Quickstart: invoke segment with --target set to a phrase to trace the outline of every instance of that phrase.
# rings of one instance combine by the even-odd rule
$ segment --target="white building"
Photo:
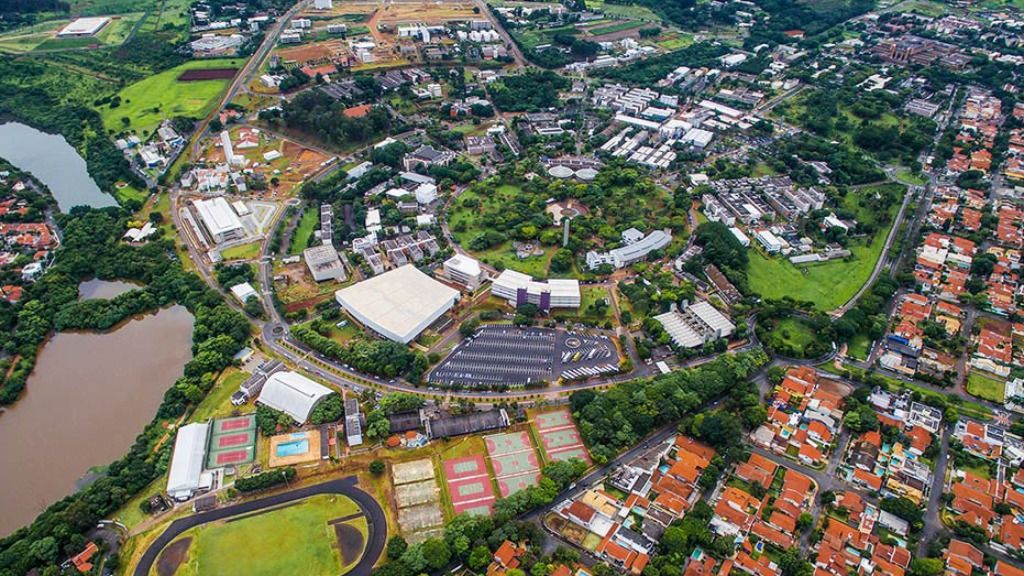
[[[244,227],[237,215],[223,196],[210,199],[200,199],[193,202],[201,222],[207,233],[214,243],[220,243],[244,237],[245,233]]]
[[[486,272],[482,270],[478,261],[465,255],[456,254],[444,262],[443,267],[445,278],[453,282],[463,285],[470,291],[475,291],[486,278]]]
[[[101,30],[110,20],[110,18],[104,17],[91,17],[89,18],[78,18],[67,25],[58,32],[57,36],[62,38],[73,37],[84,37],[93,36]]]
[[[417,202],[422,205],[426,205],[431,203],[437,199],[437,194],[438,190],[436,185],[432,183],[425,183],[418,185],[414,192]]]
[[[460,297],[460,292],[429,277],[412,264],[408,264],[337,291],[335,295],[337,301],[346,311],[368,328],[387,338],[405,344],[413,340],[424,330],[450,309]]]
[[[287,414],[297,423],[301,425],[307,421],[310,413],[319,401],[331,394],[331,390],[296,372],[282,371],[273,373],[266,381],[256,401],[260,404]]]
[[[314,0],[314,8],[318,10],[332,10],[333,6],[332,0]]]
[[[303,257],[310,272],[316,282],[320,282],[328,280],[343,281],[346,279],[346,273],[337,251],[332,245],[327,244],[319,246],[307,248],[303,251]]]
[[[755,237],[768,253],[776,253],[783,249],[786,245],[785,241],[778,237],[769,230],[759,230],[755,232]]]
[[[250,297],[258,297],[258,294],[251,284],[247,282],[244,282],[231,287],[230,289],[233,295],[238,301],[244,305]]]
[[[541,310],[546,312],[554,308],[579,308],[581,301],[581,295],[578,281],[574,279],[550,279],[545,282],[535,280],[530,276],[507,268],[492,282],[492,295],[507,300],[511,306],[517,306],[528,303],[535,305]]]
[[[655,230],[641,240],[633,242],[627,242],[625,246],[602,253],[591,251],[587,253],[586,260],[588,267],[592,270],[596,269],[605,264],[611,265],[615,268],[622,268],[631,264],[645,259],[652,252],[668,246],[672,238],[669,231]]]
[[[174,449],[170,464],[167,485],[168,495],[178,501],[184,501],[190,499],[196,492],[212,487],[212,476],[203,474],[203,464],[205,459],[209,430],[209,423],[192,423],[179,428],[175,441]]]
[[[735,330],[735,325],[723,314],[705,300],[684,308],[683,311],[672,310],[653,318],[661,323],[676,345],[685,348],[696,348],[713,341],[731,336]]]

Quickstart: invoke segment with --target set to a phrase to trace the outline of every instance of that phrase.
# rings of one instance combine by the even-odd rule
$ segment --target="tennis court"
[[[532,444],[529,433],[525,431],[513,432],[492,435],[484,437],[487,450],[492,459],[497,456],[530,450],[532,450]]]
[[[586,462],[591,462],[588,454],[586,450],[583,446],[576,446],[567,448],[560,451],[552,452],[548,452],[549,460],[556,461],[568,460],[572,458],[578,458]]]
[[[459,514],[470,509],[484,507],[489,512],[496,499],[490,477],[483,477],[448,483],[448,487],[452,500],[454,512]]]
[[[395,496],[398,507],[403,508],[410,507],[438,501],[439,495],[439,491],[436,484],[432,479],[424,481],[399,485],[395,487]]]
[[[499,490],[502,497],[507,497],[515,493],[528,487],[538,485],[541,475],[539,471],[535,471],[517,476],[502,478],[498,480]]]
[[[253,415],[242,416],[213,420],[212,431],[208,448],[207,469],[251,463],[255,458],[255,450],[257,439],[255,419]]]
[[[513,476],[529,472],[540,470],[540,464],[536,453],[532,451],[526,452],[522,452],[498,456],[492,456],[492,464],[496,477],[500,479],[509,476]]]
[[[564,409],[556,411],[538,414],[533,418],[534,425],[539,432],[543,432],[547,430],[560,428],[574,426],[569,409]]]
[[[395,464],[392,468],[393,483],[397,485],[421,481],[434,478],[434,469],[433,464],[429,458]]]
[[[480,476],[486,476],[487,472],[485,462],[483,456],[479,455],[474,455],[460,458],[445,460],[444,465],[445,474],[448,481],[451,482],[462,479],[473,478]]]

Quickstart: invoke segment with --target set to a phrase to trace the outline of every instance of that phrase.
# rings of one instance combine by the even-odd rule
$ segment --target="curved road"
[[[368,527],[367,541],[362,556],[357,564],[346,573],[355,576],[370,576],[373,568],[383,551],[386,543],[387,531],[386,519],[383,510],[372,496],[358,488],[355,475],[314,485],[194,515],[174,521],[147,549],[133,571],[134,576],[148,576],[161,551],[176,538],[189,529],[211,522],[244,514],[322,494],[339,494],[352,499],[366,516]]]

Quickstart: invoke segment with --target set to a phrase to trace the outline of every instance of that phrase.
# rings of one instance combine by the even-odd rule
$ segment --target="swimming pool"
[[[275,451],[278,458],[298,455],[307,453],[309,450],[309,443],[308,439],[304,438],[300,440],[295,440],[278,444]]]

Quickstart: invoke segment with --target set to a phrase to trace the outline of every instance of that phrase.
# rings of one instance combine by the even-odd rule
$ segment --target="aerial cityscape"
[[[528,576],[1024,576],[1024,0],[0,0],[0,576],[110,575]]]

